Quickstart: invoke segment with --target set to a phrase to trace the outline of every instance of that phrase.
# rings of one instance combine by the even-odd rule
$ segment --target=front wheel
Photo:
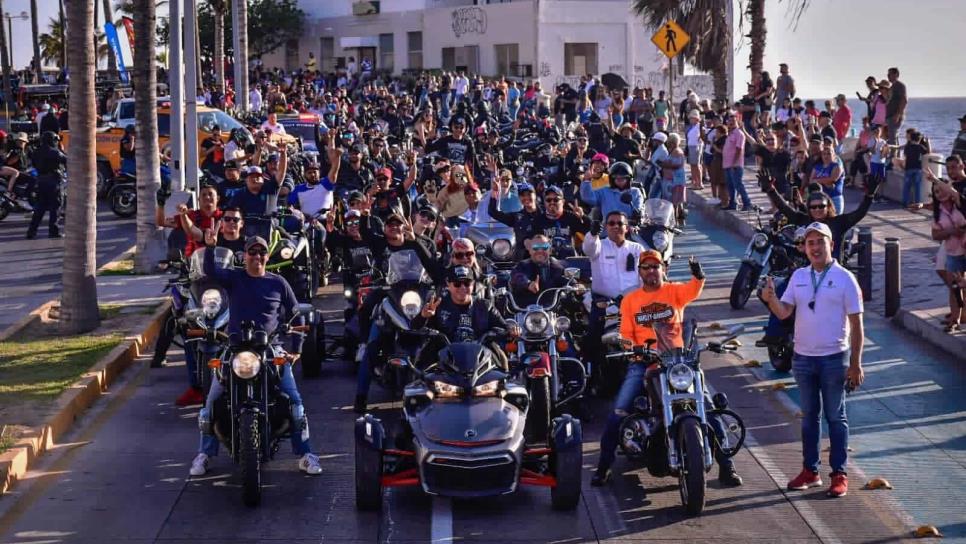
[[[688,514],[697,515],[702,512],[705,504],[706,480],[704,466],[704,443],[701,428],[697,419],[692,417],[688,417],[680,422],[676,435],[677,446],[680,462],[678,474],[680,495],[684,506]]]
[[[730,304],[733,309],[741,309],[745,306],[757,284],[761,269],[744,261],[741,265],[732,285],[729,300]]]
[[[783,342],[781,344],[775,345],[770,345],[767,347],[769,360],[774,369],[779,372],[786,373],[790,371],[792,366],[793,349],[787,343]]]
[[[111,193],[110,200],[110,205],[112,210],[118,217],[127,218],[134,216],[137,210],[137,193],[133,187],[124,187],[117,189]]]
[[[255,413],[248,411],[244,411],[240,419],[239,436],[240,458],[242,482],[242,493],[243,503],[250,508],[259,505],[261,499],[260,478],[260,443],[258,419]]]
[[[524,433],[525,440],[527,444],[547,443],[552,410],[551,403],[549,377],[530,379],[530,405],[525,422]]]

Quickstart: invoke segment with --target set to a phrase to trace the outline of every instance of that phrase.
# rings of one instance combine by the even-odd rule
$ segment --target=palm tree
[[[42,73],[41,68],[39,44],[39,37],[37,7],[37,0],[30,0],[31,34],[33,49],[34,71],[36,76],[36,80],[40,83]]]
[[[214,52],[213,61],[217,87],[223,94],[225,90],[224,55],[225,48],[224,37],[224,18],[227,8],[226,0],[208,0],[214,16]]]
[[[71,69],[71,91],[69,97],[69,110],[71,114],[71,142],[68,152],[68,169],[71,173],[66,212],[66,235],[63,265],[63,287],[60,316],[61,326],[66,333],[80,333],[95,329],[100,321],[97,301],[96,268],[96,182],[95,133],[97,120],[95,94],[95,63],[94,44],[89,38],[93,33],[93,2],[68,2],[66,15],[71,46],[67,52]]]
[[[749,66],[752,82],[758,78],[763,69],[763,59],[767,35],[765,12],[765,0],[739,0],[744,9],[744,13],[749,26],[749,32],[746,36],[750,42]],[[811,0],[789,0],[788,15],[795,27],[809,6]],[[743,19],[740,23],[739,29],[743,28]]]
[[[59,19],[51,18],[49,21],[49,32],[40,35],[38,41],[40,52],[40,58],[43,63],[55,62],[60,63],[64,50],[63,30]],[[103,32],[95,30],[93,34],[98,43],[96,53],[97,60],[102,60],[109,57],[109,52],[112,56],[113,51],[107,43],[106,38]]]
[[[148,273],[154,270],[156,264],[163,256],[163,231],[155,225],[156,194],[160,186],[160,170],[157,114],[156,85],[157,79],[155,50],[156,30],[156,5],[154,0],[135,0],[133,8],[138,15],[134,20],[134,62],[132,80],[134,88],[135,112],[137,130],[135,144],[136,158],[137,198],[138,202],[137,213],[135,271],[139,273]]]
[[[235,98],[236,108],[240,111],[247,111],[249,107],[248,96],[248,13],[246,0],[232,0],[234,30],[233,34],[236,38],[236,47],[233,48],[235,69],[237,75],[235,85]]]
[[[712,74],[716,99],[727,101],[728,63],[731,32],[727,18],[728,0],[634,0],[632,7],[634,13],[643,18],[644,25],[650,29],[656,30],[669,20],[674,20],[691,36],[691,40],[681,55],[698,69]]]

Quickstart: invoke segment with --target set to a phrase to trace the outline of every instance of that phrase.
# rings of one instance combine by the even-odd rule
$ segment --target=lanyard
[[[817,281],[814,268],[810,267],[810,274],[813,290],[812,300],[808,303],[808,307],[813,311],[814,311],[817,293],[825,277],[834,264],[834,262],[828,265],[823,272],[819,275]]]

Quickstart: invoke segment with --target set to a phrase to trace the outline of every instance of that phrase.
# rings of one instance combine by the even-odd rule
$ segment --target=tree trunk
[[[163,230],[155,225],[156,192],[160,187],[160,173],[156,89],[157,75],[154,48],[156,37],[156,0],[134,0],[134,13],[139,14],[134,20],[135,30],[134,62],[132,82],[134,89],[136,122],[137,130],[135,143],[137,190],[137,213],[135,271],[139,273],[151,273],[155,268],[157,263],[164,255]]]
[[[38,26],[39,25],[37,11],[37,0],[30,0],[31,29],[32,33],[32,38],[34,66],[35,73],[38,81],[40,81],[42,65],[40,58],[39,33]],[[95,59],[96,57],[96,50],[95,52]]]
[[[70,2],[68,6],[66,41],[74,45],[68,51],[71,76],[69,103],[71,134],[67,168],[71,175],[68,191],[66,217],[60,319],[63,332],[73,334],[94,330],[100,323],[97,299],[96,270],[96,179],[95,134],[97,116],[95,94],[95,53],[93,43],[89,38],[93,33],[93,2]]]
[[[716,108],[726,107],[730,104],[727,96],[728,90],[728,62],[723,60],[720,66],[716,67],[711,73],[713,80],[713,87],[716,104],[713,106]]]
[[[214,70],[216,78],[216,87],[223,95],[226,89],[225,84],[224,55],[225,46],[224,39],[224,12],[220,10],[213,10],[214,20],[214,53],[213,58]]]
[[[59,0],[59,11],[62,31],[65,37],[67,23],[65,13],[64,0]],[[67,43],[69,43],[65,38],[64,41],[61,53],[61,68],[67,68],[69,65],[67,57]],[[90,23],[91,30],[93,30],[93,24]],[[40,83],[39,79],[36,83]]]
[[[107,67],[109,78],[112,80],[117,80],[119,76],[117,68],[117,60],[113,48],[108,43],[108,67]],[[103,0],[104,20],[105,23],[113,23],[113,17],[110,0]]]
[[[765,14],[765,0],[748,0],[748,5],[746,14],[749,21],[750,30],[748,37],[750,40],[750,51],[749,66],[751,73],[751,81],[753,82],[757,80],[763,69],[763,59],[766,41],[767,32]]]
[[[232,0],[233,9],[235,9],[235,14],[237,42],[238,46],[234,52],[235,63],[239,68],[236,69],[239,76],[236,85],[236,108],[242,111],[248,111],[249,107],[248,95],[249,93],[248,43],[247,28],[247,0]]]

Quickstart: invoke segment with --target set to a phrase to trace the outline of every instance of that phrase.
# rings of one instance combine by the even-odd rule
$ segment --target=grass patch
[[[100,319],[103,320],[107,320],[112,319],[116,317],[121,314],[121,312],[124,307],[123,305],[114,303],[110,303],[106,304],[98,304]]]
[[[10,434],[6,433],[6,428],[4,428],[4,432],[0,436],[0,454],[5,452],[15,444],[16,440],[12,433]]]
[[[98,276],[134,275],[134,261],[133,257],[130,257],[108,263],[104,268],[97,272]]]
[[[98,360],[123,341],[123,336],[119,334],[106,334],[43,338],[0,342],[0,409],[28,401],[53,399],[75,381]]]

